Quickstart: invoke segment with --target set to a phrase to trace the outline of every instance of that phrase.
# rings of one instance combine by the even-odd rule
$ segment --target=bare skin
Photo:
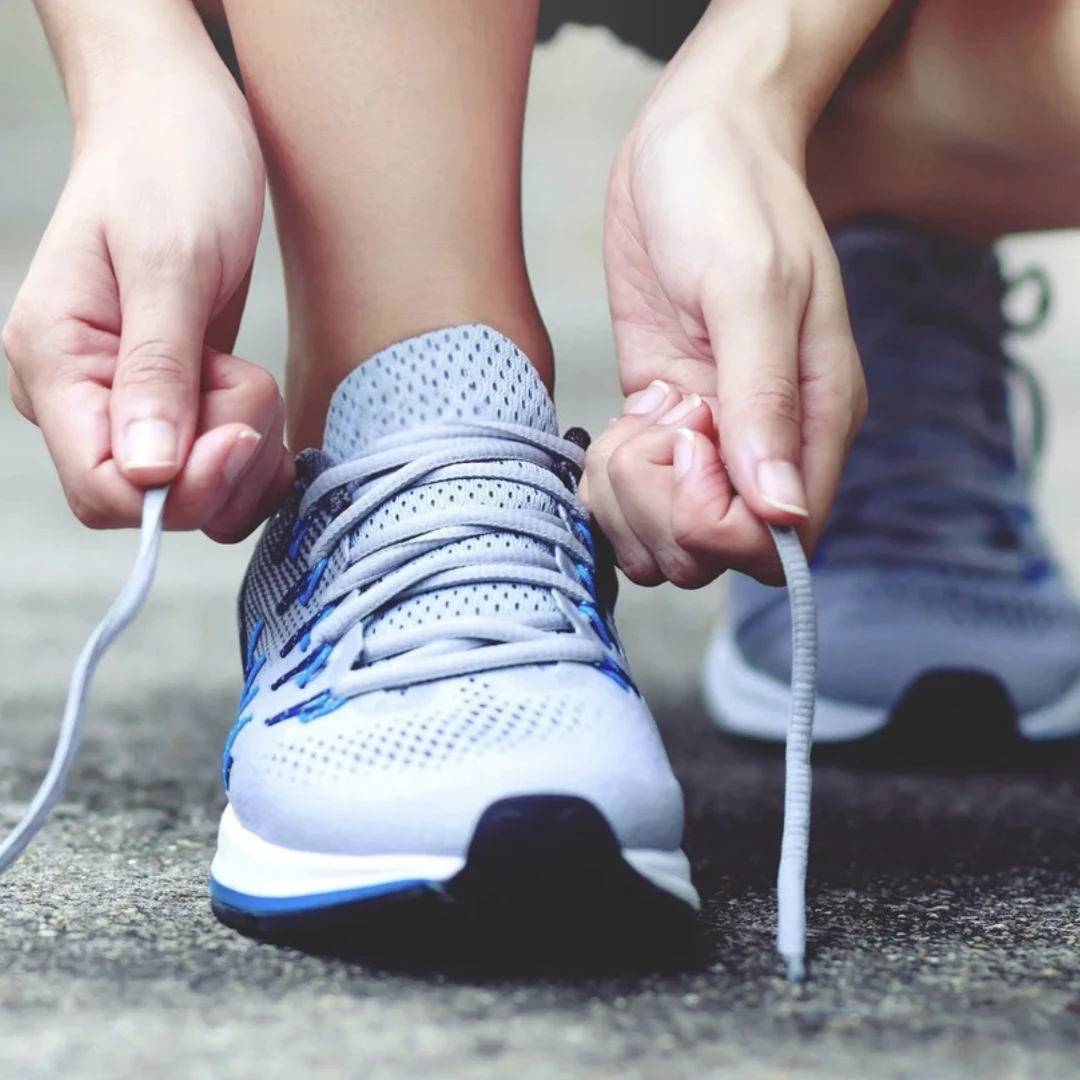
[[[525,96],[536,26],[537,0],[411,0],[330,0],[320,4],[317,21],[305,0],[228,0],[224,3],[268,168],[287,279],[291,325],[287,392],[290,440],[295,446],[318,445],[327,404],[336,385],[362,360],[397,341],[447,325],[483,321],[507,335],[530,357],[550,389],[555,379],[551,348],[532,295],[525,268],[520,213],[521,143]]]

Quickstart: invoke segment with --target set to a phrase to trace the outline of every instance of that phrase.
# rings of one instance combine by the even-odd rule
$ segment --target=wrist
[[[235,88],[190,0],[68,0],[35,0],[60,73],[78,139],[87,127],[93,126],[117,112],[117,105],[148,87],[179,76],[223,81]]]
[[[763,123],[787,153],[800,153],[837,85],[890,6],[892,0],[862,0],[857,4],[839,4],[834,0],[713,0],[706,14],[666,70],[649,101],[649,108],[667,116],[715,110],[729,117],[740,115],[756,123]]]

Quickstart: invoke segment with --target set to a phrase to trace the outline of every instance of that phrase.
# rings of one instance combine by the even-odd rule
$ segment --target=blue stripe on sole
[[[387,882],[372,886],[299,896],[273,897],[256,896],[236,891],[221,884],[211,877],[210,888],[212,900],[245,915],[256,917],[313,912],[418,890],[438,891],[440,883],[423,880],[408,880]]]

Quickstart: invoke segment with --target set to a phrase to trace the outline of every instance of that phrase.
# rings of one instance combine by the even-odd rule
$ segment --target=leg
[[[508,4],[500,0],[431,0],[402,4],[387,0],[334,0],[320,5],[318,20],[301,0],[228,0],[226,7],[249,99],[266,155],[285,264],[291,329],[287,393],[290,440],[295,447],[318,444],[330,394],[348,371],[381,348],[430,329],[481,321],[505,333],[529,356],[550,389],[554,377],[550,347],[526,274],[520,223],[520,168],[523,110],[536,22],[536,0]]]
[[[954,235],[984,241],[1012,232],[1080,226],[1080,4],[1073,0],[1038,0],[1022,4],[1004,0],[920,0],[899,43],[883,61],[846,81],[823,117],[808,152],[809,184],[827,221],[835,222],[866,212],[893,214]]]
[[[314,477],[302,458],[294,497],[272,518],[256,549],[240,600],[246,684],[239,716],[227,743],[223,776],[229,799],[211,875],[215,910],[225,922],[253,933],[352,943],[392,955],[395,925],[414,955],[465,945],[475,929],[493,957],[533,948],[545,964],[561,951],[655,944],[659,925],[681,938],[693,923],[694,891],[681,850],[682,799],[646,705],[631,689],[625,659],[610,626],[612,568],[597,561],[586,514],[567,478],[581,448],[556,436],[549,348],[526,278],[519,221],[519,164],[523,104],[537,11],[521,0],[323,0],[317,24],[301,0],[226,0],[245,87],[267,155],[285,259],[292,329],[288,395],[293,444],[319,444],[335,466]]]

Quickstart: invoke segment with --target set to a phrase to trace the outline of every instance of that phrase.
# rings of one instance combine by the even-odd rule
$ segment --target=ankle
[[[327,332],[301,335],[294,330],[291,336],[286,383],[288,445],[295,450],[321,445],[329,401],[340,382],[358,366],[390,346],[433,330],[469,324],[485,324],[510,339],[529,359],[550,393],[554,390],[554,362],[550,337],[530,296],[530,304],[510,308],[491,303],[456,305],[433,304],[425,309],[425,317],[399,311],[380,311],[364,318],[353,335],[341,335],[333,323],[324,323]]]

